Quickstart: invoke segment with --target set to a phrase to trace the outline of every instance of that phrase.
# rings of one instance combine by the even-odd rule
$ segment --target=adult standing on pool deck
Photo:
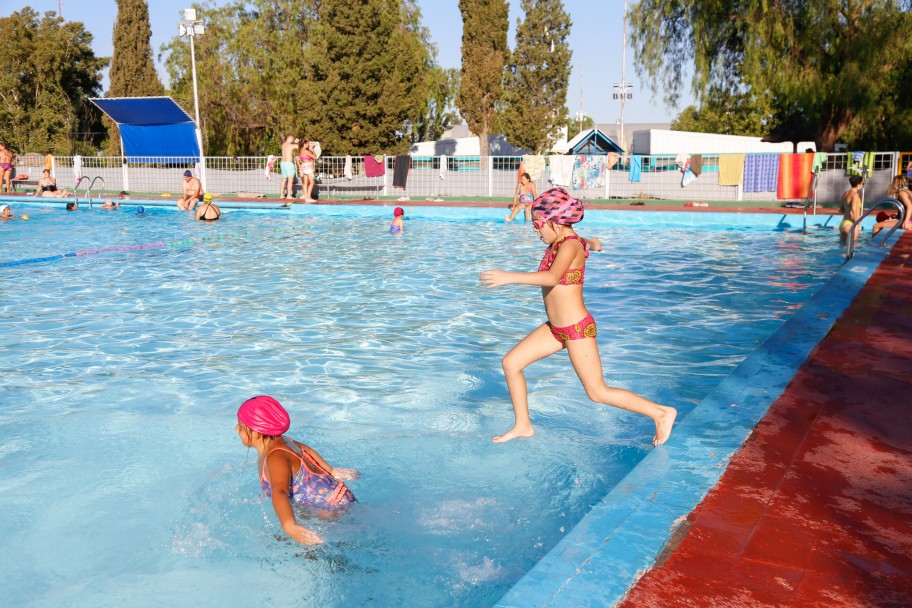
[[[13,154],[5,142],[0,142],[0,191],[12,192],[11,181],[11,177],[13,165]]]
[[[288,134],[281,147],[281,155],[280,170],[282,179],[280,183],[280,200],[289,200],[293,199],[293,186],[296,170],[294,159],[294,151],[298,146],[298,141],[293,134]]]
[[[529,414],[527,386],[523,371],[530,364],[566,349],[573,367],[589,398],[593,401],[644,415],[652,419],[655,425],[654,445],[660,445],[668,439],[677,413],[675,409],[657,404],[628,390],[607,386],[596,341],[596,325],[583,300],[583,285],[586,261],[589,256],[589,243],[576,234],[572,225],[582,220],[584,213],[582,200],[571,197],[563,189],[555,188],[545,192],[532,204],[533,228],[548,247],[537,272],[508,272],[496,269],[481,272],[481,283],[488,288],[512,284],[536,285],[541,287],[546,315],[548,320],[520,341],[503,359],[502,364],[515,414],[515,425],[505,433],[493,438],[494,443],[533,436],[534,430]]]
[[[854,222],[861,218],[863,208],[861,198],[859,192],[864,184],[864,179],[860,176],[849,176],[850,189],[845,192],[840,202],[840,210],[844,216],[839,226],[840,236],[841,241],[844,242],[848,239],[848,233]],[[856,242],[860,231],[860,225],[855,230],[853,237]]]
[[[199,180],[195,178],[190,170],[186,170],[183,175],[183,196],[177,200],[177,207],[181,210],[193,210],[201,199],[201,192],[202,188]]]

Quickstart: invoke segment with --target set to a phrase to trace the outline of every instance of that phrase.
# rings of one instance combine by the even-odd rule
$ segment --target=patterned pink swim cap
[[[560,225],[571,225],[579,222],[583,219],[584,213],[583,201],[570,195],[562,188],[552,188],[542,193],[533,203],[531,209],[534,218],[538,213],[540,219],[552,221]]]
[[[276,400],[270,396],[260,395],[247,400],[240,407],[237,414],[238,420],[253,431],[270,436],[279,436],[285,433],[290,427],[290,416],[283,406]]]

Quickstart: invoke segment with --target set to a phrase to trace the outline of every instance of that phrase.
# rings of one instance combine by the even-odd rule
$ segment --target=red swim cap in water
[[[404,210],[400,207],[396,207],[394,210],[394,217],[404,216]]]
[[[584,213],[583,201],[570,195],[563,188],[552,188],[541,194],[533,203],[531,208],[534,218],[537,214],[540,219],[553,222],[560,225],[571,225],[582,220]]]
[[[252,430],[264,435],[277,436],[284,434],[290,428],[290,418],[288,413],[280,403],[270,396],[260,395],[247,400],[240,407],[237,415],[240,422]]]

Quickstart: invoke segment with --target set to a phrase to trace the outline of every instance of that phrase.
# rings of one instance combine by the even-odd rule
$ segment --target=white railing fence
[[[316,196],[324,198],[348,198],[407,197],[412,199],[513,197],[523,156],[412,156],[405,188],[393,187],[394,156],[381,157],[384,175],[368,178],[364,156],[323,156],[316,161]],[[606,167],[606,156],[592,155],[577,156],[565,161],[555,161],[558,157],[548,157],[548,166],[532,176],[539,193],[551,186],[557,164],[568,162],[573,168],[570,183],[564,185],[575,195],[588,200],[623,199],[686,201],[733,201],[756,202],[778,200],[776,192],[745,192],[743,186],[723,186],[718,183],[719,155],[703,154],[701,175],[691,183],[682,187],[682,173],[673,155],[638,156],[642,166],[638,181],[632,181],[631,155],[621,156],[611,168]],[[81,157],[81,175],[104,178],[106,194],[125,192],[158,196],[175,196],[182,191],[182,175],[185,170],[197,170],[196,159],[171,157],[134,159],[124,163],[120,157]],[[267,157],[206,157],[205,162],[205,183],[207,191],[217,193],[277,194],[281,180],[278,162],[267,172]],[[848,186],[846,167],[850,157],[845,152],[827,155],[818,180],[817,201],[837,201]],[[878,152],[874,154],[873,171],[868,177],[866,189],[869,197],[885,195],[890,180],[909,159],[907,153]],[[74,157],[54,157],[52,171],[60,187],[71,188],[75,181]],[[44,158],[35,156],[21,159],[37,166],[17,165],[17,173],[28,173],[31,178],[39,176],[44,166]],[[300,179],[295,177],[295,191],[300,194]]]

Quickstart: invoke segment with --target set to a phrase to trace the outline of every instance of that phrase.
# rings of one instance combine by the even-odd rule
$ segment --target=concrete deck
[[[643,577],[620,605],[626,607],[740,607],[744,606],[861,607],[912,606],[912,234],[906,233],[804,364],[734,458],[718,484],[688,517],[650,572]]]

